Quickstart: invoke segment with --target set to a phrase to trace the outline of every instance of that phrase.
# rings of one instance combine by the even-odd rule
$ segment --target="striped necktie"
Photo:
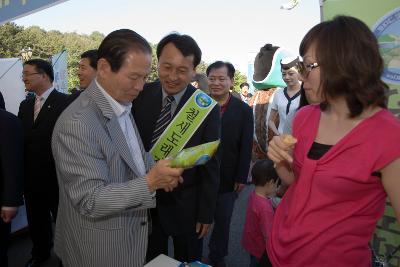
[[[167,103],[164,105],[158,118],[156,123],[155,130],[154,130],[151,142],[151,148],[155,144],[161,135],[167,127],[172,119],[171,109],[171,105],[174,100],[174,96],[167,96],[166,99]]]
[[[43,99],[43,97],[40,97],[36,96],[34,106],[34,121],[36,121],[38,115],[41,109],[41,103]]]

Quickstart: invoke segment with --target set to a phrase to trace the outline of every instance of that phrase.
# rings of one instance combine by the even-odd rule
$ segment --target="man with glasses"
[[[33,246],[31,253],[32,257],[25,266],[38,266],[50,257],[50,252],[52,245],[52,221],[56,219],[58,204],[58,187],[54,161],[51,149],[51,139],[54,126],[59,116],[69,103],[68,96],[55,90],[53,86],[54,75],[52,65],[47,61],[40,59],[33,59],[25,62],[23,66],[22,79],[27,90],[34,93],[37,96],[25,100],[20,104],[18,116],[22,122],[24,133],[24,147],[25,163],[24,174],[25,178],[24,189],[25,200],[30,236],[32,240]]]

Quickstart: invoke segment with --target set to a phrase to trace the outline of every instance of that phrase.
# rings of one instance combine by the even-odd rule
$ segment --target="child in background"
[[[257,161],[254,165],[251,172],[253,182],[255,186],[254,191],[250,193],[247,206],[245,223],[242,238],[242,245],[246,251],[250,254],[250,267],[254,267],[259,266],[259,262],[266,250],[267,240],[270,234],[272,226],[274,213],[274,207],[272,199],[275,195],[278,180],[279,180],[278,176],[274,168],[274,164],[270,159]]]

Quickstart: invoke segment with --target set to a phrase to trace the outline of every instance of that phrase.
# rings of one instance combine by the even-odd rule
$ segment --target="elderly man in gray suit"
[[[55,234],[55,251],[65,267],[103,267],[110,266],[126,267],[143,266],[147,247],[148,225],[147,209],[155,207],[155,191],[160,188],[170,192],[182,179],[180,175],[183,170],[178,168],[170,168],[168,160],[159,161],[154,165],[150,155],[145,152],[134,120],[130,112],[132,102],[141,91],[151,68],[151,48],[145,38],[130,30],[118,30],[109,34],[100,45],[98,52],[98,70],[96,79],[90,85],[61,115],[55,126],[52,139],[52,148],[56,164],[60,193],[59,211]]]

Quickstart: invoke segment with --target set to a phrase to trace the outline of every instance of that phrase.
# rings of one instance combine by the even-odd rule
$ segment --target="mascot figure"
[[[267,154],[268,136],[272,137],[273,133],[268,135],[268,125],[269,105],[272,101],[271,97],[277,88],[286,86],[282,78],[280,63],[282,59],[294,55],[283,48],[267,44],[261,48],[254,61],[254,73],[252,83],[256,91],[249,103],[253,110],[255,125],[255,131],[253,145],[253,151],[252,160],[254,161],[267,158]]]

